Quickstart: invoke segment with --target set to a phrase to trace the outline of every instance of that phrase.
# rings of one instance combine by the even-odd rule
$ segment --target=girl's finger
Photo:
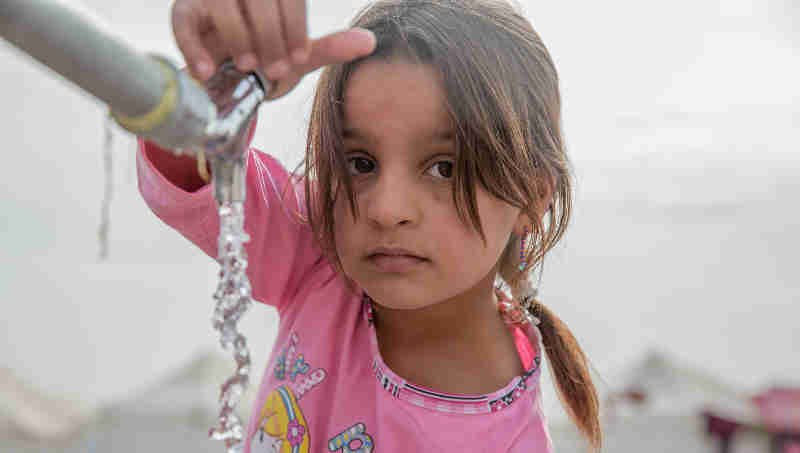
[[[285,76],[289,69],[289,63],[287,59],[287,50],[285,46],[285,40],[282,35],[281,15],[278,0],[246,0],[245,4],[250,24],[250,29],[254,37],[255,45],[258,52],[260,64],[264,67],[266,75],[273,79],[279,79]]]
[[[199,5],[179,0],[174,3],[171,13],[171,19],[173,31],[177,44],[193,74],[204,81],[213,74],[215,67],[214,57],[204,45],[203,35],[213,26],[206,10]]]
[[[281,8],[281,13],[282,23],[287,50],[294,64],[304,64],[307,60],[310,51],[309,47],[307,25],[307,12],[305,0],[279,0]]]
[[[249,29],[238,0],[206,0],[215,4],[213,8],[207,7],[217,32],[233,58],[238,69],[245,72],[255,69],[258,63],[254,52]]]
[[[312,41],[311,44],[311,53],[307,63],[301,66],[303,73],[308,73],[326,65],[348,62],[357,58],[368,55],[374,51],[376,44],[376,39],[374,34],[368,30],[357,28],[353,28],[348,30],[337,32]]]
[[[310,42],[311,51],[308,61],[301,65],[293,65],[287,76],[282,78],[275,78],[267,74],[267,78],[273,81],[273,86],[268,99],[275,99],[291,91],[304,75],[326,65],[346,62],[369,54],[374,50],[376,42],[374,34],[367,30],[357,28],[331,34]]]

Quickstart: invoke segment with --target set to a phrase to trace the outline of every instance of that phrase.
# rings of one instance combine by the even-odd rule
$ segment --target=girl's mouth
[[[379,270],[383,272],[398,273],[406,273],[416,269],[417,268],[429,260],[410,255],[397,255],[377,253],[372,255],[368,256],[367,261],[369,262]]]

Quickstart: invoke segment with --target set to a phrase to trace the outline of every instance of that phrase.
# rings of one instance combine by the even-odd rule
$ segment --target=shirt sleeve
[[[314,240],[310,226],[301,218],[305,216],[305,203],[303,186],[273,157],[251,148],[247,152],[245,217],[244,230],[251,237],[245,248],[248,257],[247,276],[251,283],[253,299],[274,306],[281,313],[297,293],[301,282],[312,272],[320,268],[326,261]],[[159,148],[155,144],[139,139],[136,157],[139,190],[145,202],[155,215],[201,249],[214,260],[217,256],[217,240],[220,226],[219,215],[211,183],[194,192],[188,192],[170,182],[156,167],[147,152]]]

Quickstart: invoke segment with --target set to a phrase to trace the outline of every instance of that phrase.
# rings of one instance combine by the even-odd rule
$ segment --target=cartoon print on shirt
[[[281,386],[270,393],[267,397],[258,420],[257,430],[251,439],[251,453],[291,453],[308,452],[310,438],[305,420],[292,391],[285,386]]]
[[[251,438],[251,453],[305,453],[310,451],[310,432],[306,421],[298,402],[307,393],[323,381],[327,374],[322,368],[311,371],[311,365],[306,360],[302,353],[297,353],[298,336],[294,332],[290,337],[288,345],[282,350],[275,363],[274,374],[275,378],[286,382],[267,395],[257,421],[255,430]]]
[[[372,437],[365,432],[365,425],[362,423],[357,423],[329,440],[328,447],[329,451],[333,452],[352,453],[368,453],[372,452],[374,445]]]

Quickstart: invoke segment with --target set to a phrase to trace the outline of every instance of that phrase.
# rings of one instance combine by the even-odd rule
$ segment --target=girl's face
[[[365,290],[381,306],[397,309],[417,309],[448,300],[482,284],[491,291],[498,261],[513,228],[522,226],[520,210],[488,194],[479,184],[476,188],[476,199],[487,243],[470,225],[461,222],[452,196],[454,163],[458,151],[455,147],[453,126],[445,105],[445,98],[437,72],[428,65],[414,63],[401,57],[387,60],[369,60],[361,64],[350,77],[344,93],[345,153],[359,210],[359,219],[354,222],[347,197],[342,193],[338,194],[335,209],[335,241],[344,272]]]

